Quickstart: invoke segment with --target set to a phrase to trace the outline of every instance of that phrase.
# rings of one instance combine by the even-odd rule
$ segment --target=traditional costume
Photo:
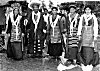
[[[62,25],[63,25],[60,21],[61,17],[58,15],[56,15],[55,19],[52,14],[51,16],[50,14],[49,18],[49,22],[47,28],[47,32],[49,36],[48,38],[49,38],[48,52],[49,55],[52,56],[57,57],[62,55],[62,50],[63,52],[62,45],[62,29],[63,29]],[[57,9],[55,6],[54,9]]]
[[[22,57],[22,33],[24,33],[24,29],[23,26],[24,28],[22,21],[22,16],[18,14],[16,17],[12,11],[9,15],[8,24],[7,30],[7,34],[10,34],[9,41],[8,39],[7,53],[7,57],[13,58],[16,59],[21,59]]]
[[[29,43],[28,43],[28,52],[29,52],[29,54],[33,54],[33,56],[42,56],[42,50],[44,46],[45,35],[44,35],[44,31],[43,30],[45,30],[45,27],[46,27],[45,23],[44,22],[43,14],[38,11],[38,13],[36,13],[33,10],[32,13],[30,15],[28,20],[27,28],[29,30]],[[31,3],[35,5],[38,5],[39,6],[39,3]],[[30,4],[31,5],[31,4]]]
[[[74,63],[76,63],[78,50],[78,38],[77,33],[79,18],[79,14],[75,12],[73,15],[75,16],[71,17],[72,15],[73,14],[69,13],[66,19],[67,24],[66,22],[67,25],[67,36],[68,40],[67,43],[68,43],[66,48],[68,48],[67,54],[66,52],[65,54],[65,58],[67,58],[67,59],[72,61],[72,63],[74,59]],[[72,5],[69,7],[72,8],[76,9],[76,6]]]
[[[96,65],[98,61],[98,56],[97,55],[99,54],[95,53],[97,54],[94,54],[94,50],[96,50],[95,47],[96,49],[95,44],[96,42],[97,44],[96,39],[97,41],[98,31],[98,22],[96,16],[92,13],[88,14],[90,15],[84,14],[81,16],[78,29],[78,33],[77,34],[82,37],[81,42],[81,47],[82,45],[81,52],[81,57],[83,58],[80,59],[81,63],[83,63],[85,65],[90,65],[91,64]]]

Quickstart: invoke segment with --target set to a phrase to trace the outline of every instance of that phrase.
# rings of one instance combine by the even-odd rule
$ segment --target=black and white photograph
[[[0,71],[100,71],[100,1],[90,0],[0,0]]]

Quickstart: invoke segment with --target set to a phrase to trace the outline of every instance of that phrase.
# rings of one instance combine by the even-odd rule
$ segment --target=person
[[[64,6],[60,8],[61,14],[61,22],[63,25],[63,33],[64,33],[63,37],[64,41],[63,39],[64,43],[64,45],[63,43],[64,47],[67,47],[67,42],[68,44],[67,40],[67,36],[66,38],[68,27],[67,26],[69,25],[65,24],[68,22],[66,20],[68,15],[68,11],[69,11],[67,6]],[[66,53],[67,49],[67,48],[64,48]]]
[[[62,54],[61,58],[60,56],[61,62],[58,66],[57,68],[59,71],[62,70],[60,71],[67,70],[71,69],[70,70],[72,69],[74,71],[74,69],[77,65],[77,59],[78,49],[78,45],[77,41],[78,43],[78,38],[77,33],[79,21],[79,15],[76,11],[76,7],[77,9],[76,5],[71,4],[70,6],[69,4],[69,13],[66,18],[66,30],[67,28],[66,34],[67,32],[66,36],[67,40],[66,41],[66,46],[67,44],[66,48],[66,52]]]
[[[57,14],[58,8],[56,7],[52,7],[52,13],[49,17],[48,21],[49,21],[47,28],[47,35],[48,49],[48,53],[51,57],[52,59],[52,57],[57,59],[57,57],[58,59],[60,55],[61,57],[63,49],[62,48],[62,37],[61,39],[63,30],[63,24],[61,24],[60,19],[62,17]]]
[[[33,57],[42,57],[42,50],[44,46],[45,34],[43,33],[46,33],[46,25],[44,21],[43,14],[39,12],[40,2],[39,1],[35,1],[34,3],[34,1],[30,3],[29,6],[32,10],[32,11],[28,17],[28,22],[26,27],[28,31],[29,29],[29,36],[28,40],[29,38],[28,43],[29,41],[28,46],[28,54],[29,54]]]
[[[74,5],[70,5],[69,8],[69,13],[67,17],[66,18],[67,29],[67,33],[66,37],[68,38],[67,43],[67,48],[66,46],[67,50],[65,54],[63,59],[62,57],[62,59],[63,61],[65,57],[66,61],[65,62],[67,66],[66,60],[68,62],[69,62],[74,65],[76,65],[77,60],[78,46],[77,42],[78,42],[77,32],[79,19],[79,15],[76,11],[76,6]],[[69,65],[69,64],[68,63],[68,65]]]
[[[22,59],[22,55],[23,57],[22,52],[22,40],[23,42],[22,38],[24,35],[24,27],[23,29],[24,26],[22,22],[22,16],[20,15],[19,8],[17,7],[13,9],[13,10],[9,15],[8,24],[6,33],[7,33],[9,37],[8,41],[7,50],[7,56],[8,58],[12,58],[16,60],[18,60]]]
[[[46,27],[48,23],[48,20],[49,14],[47,9],[45,7],[44,9],[44,15],[43,15],[45,23],[46,23]]]
[[[1,27],[0,32],[0,53],[6,52],[7,48],[5,47],[4,46],[4,41],[5,35],[3,35],[3,33],[5,29],[5,18],[6,20],[5,15],[4,10],[3,10],[5,6],[0,6],[0,29]]]
[[[94,52],[97,52],[97,51],[96,46],[98,34],[98,22],[96,17],[93,13],[93,9],[91,5],[87,5],[87,7],[86,5],[84,9],[85,13],[80,17],[79,28],[78,26],[78,31],[77,36],[78,34],[80,41],[81,39],[81,46],[80,50],[81,54],[80,56],[81,56],[80,58],[80,62],[85,66],[92,66],[93,64],[93,66],[97,65],[98,61],[97,53],[96,54],[95,56]]]

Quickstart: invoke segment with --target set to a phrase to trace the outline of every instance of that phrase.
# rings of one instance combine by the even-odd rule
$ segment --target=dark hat
[[[91,10],[95,10],[92,8],[94,7],[90,5],[86,5],[84,9],[85,11],[86,8],[90,8]]]
[[[72,8],[76,9],[76,5],[71,5],[70,4],[69,9]]]
[[[62,6],[61,5],[60,10],[64,10],[69,11],[69,8],[66,6]]]

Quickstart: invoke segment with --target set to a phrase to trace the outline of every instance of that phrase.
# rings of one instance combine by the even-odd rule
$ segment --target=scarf
[[[70,25],[70,35],[72,35],[73,29],[73,27],[76,27],[77,23],[77,19],[78,15],[77,13],[72,21],[71,20],[71,16],[70,18],[71,13],[69,13],[68,17],[69,15],[69,20],[71,24]],[[72,24],[75,22],[75,25]]]
[[[59,18],[61,17],[58,15],[57,16],[54,22],[52,20],[52,14],[50,17],[50,22],[51,26],[53,29],[53,37],[54,35],[54,29],[57,23]]]
[[[22,17],[23,16],[18,15],[15,21],[14,22],[14,18],[13,15],[14,17],[13,11],[10,15],[11,21],[13,26],[14,24],[16,27],[16,36],[17,34],[16,38],[17,40],[18,32],[18,26]]]
[[[34,13],[34,10],[32,13],[32,18],[33,22],[35,25],[34,33],[35,32],[36,32],[37,27],[40,19],[40,12],[36,13],[38,14]],[[35,15],[37,15],[38,16],[36,22],[34,16]]]

